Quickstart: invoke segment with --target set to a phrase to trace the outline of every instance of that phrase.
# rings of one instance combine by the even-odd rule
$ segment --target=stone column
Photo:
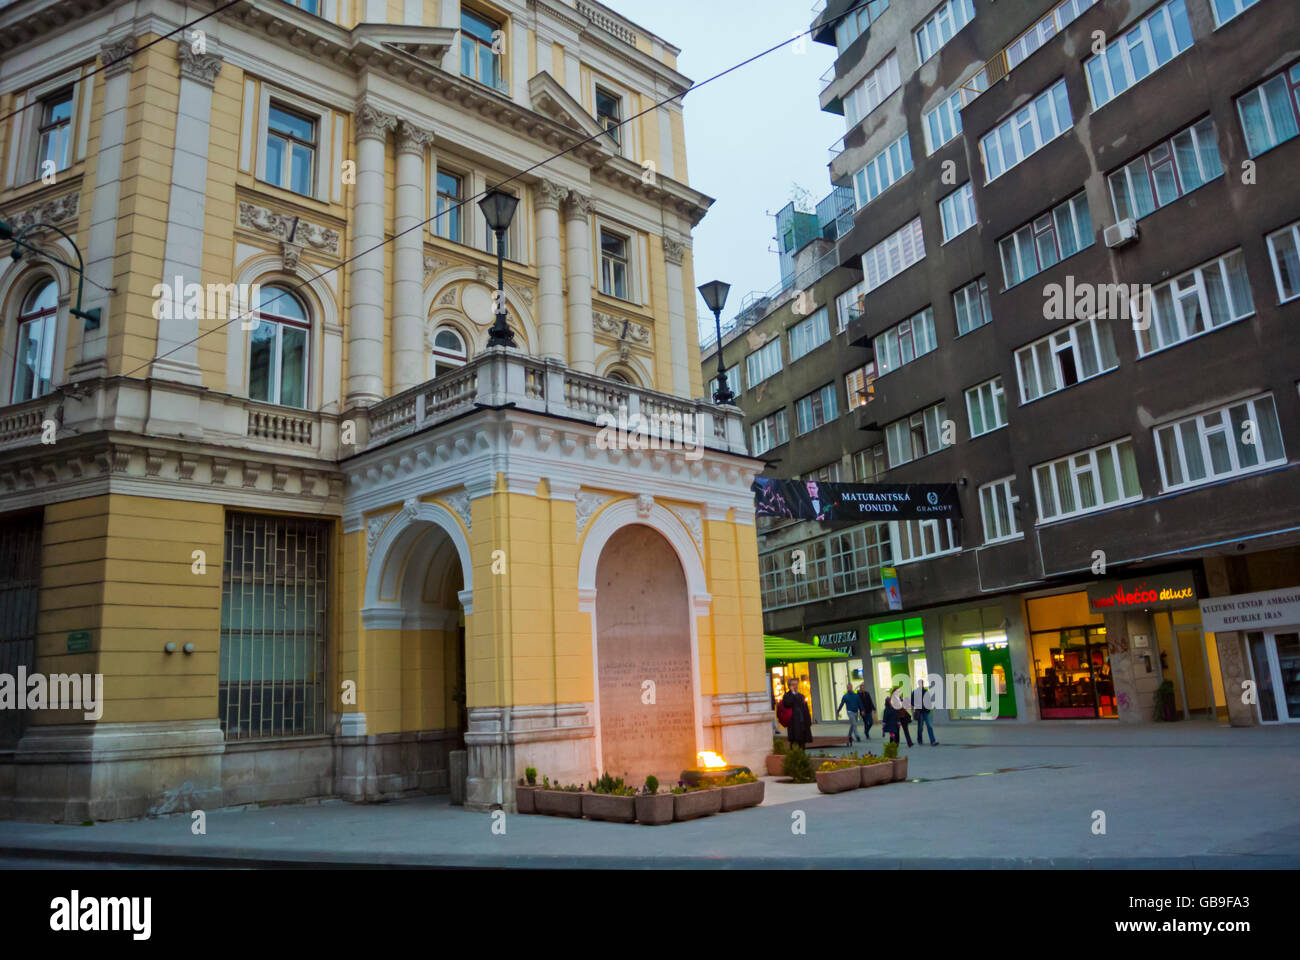
[[[688,362],[687,335],[682,263],[687,248],[684,243],[665,236],[663,242],[667,281],[667,304],[669,320],[670,351],[672,378],[672,390],[676,395],[686,398],[691,396],[690,373]],[[656,349],[662,349],[661,345],[656,344]],[[736,385],[730,385],[734,391]]]
[[[534,196],[537,224],[537,244],[539,287],[538,325],[541,356],[565,362],[566,357],[562,263],[559,224],[559,207],[567,192],[564,188],[542,179],[534,190]]]
[[[590,243],[590,215],[592,207],[590,198],[571,190],[565,202],[566,234],[566,247],[568,270],[568,327],[569,365],[578,372],[594,373],[594,343],[592,309],[592,259]]]
[[[383,398],[384,254],[384,172],[386,136],[396,125],[396,118],[378,110],[365,100],[357,105],[354,119],[356,140],[357,168],[354,192],[351,286],[349,318],[349,355],[346,406],[368,406]]]
[[[427,370],[424,351],[423,268],[423,228],[419,226],[426,217],[425,177],[424,166],[426,147],[433,142],[433,135],[403,120],[397,126],[397,146],[395,216],[392,360],[394,394],[426,380]]]

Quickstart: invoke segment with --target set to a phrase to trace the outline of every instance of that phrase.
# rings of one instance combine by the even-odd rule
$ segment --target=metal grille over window
[[[30,669],[33,664],[41,562],[43,519],[39,512],[7,517],[0,524],[0,674],[15,676],[19,667]],[[16,743],[22,734],[29,710],[0,710],[0,745]]]
[[[226,519],[219,669],[219,712],[222,729],[229,740],[309,735],[326,732],[325,655],[327,636],[328,523],[320,521],[230,512]]]

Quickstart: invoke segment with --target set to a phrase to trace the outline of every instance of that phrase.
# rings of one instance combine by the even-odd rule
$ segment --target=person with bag
[[[913,746],[910,730],[911,715],[896,692],[902,687],[899,685],[890,690],[889,697],[890,703],[895,708],[897,722],[904,736],[909,747]],[[897,730],[894,737],[897,743]]]
[[[778,706],[778,721],[784,716],[789,740],[792,747],[797,746],[804,749],[812,740],[810,709],[805,698],[798,690],[798,679],[793,677],[788,680],[788,688]]]
[[[934,702],[933,689],[933,683],[927,688],[924,680],[918,680],[916,689],[911,696],[912,707],[916,712],[918,727],[917,745],[924,745],[923,735],[928,730],[931,745],[939,745],[935,737],[930,718],[931,710]]]
[[[870,739],[870,730],[875,720],[876,709],[865,678],[858,688],[857,692],[861,705],[861,712],[864,728],[864,735],[865,739]]]

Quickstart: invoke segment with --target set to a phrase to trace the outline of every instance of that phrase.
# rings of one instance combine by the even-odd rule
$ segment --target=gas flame
[[[707,769],[718,769],[727,767],[728,763],[718,754],[712,751],[701,751],[696,754],[702,768]]]

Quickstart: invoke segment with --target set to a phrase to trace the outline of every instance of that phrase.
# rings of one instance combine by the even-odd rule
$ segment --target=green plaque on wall
[[[67,642],[67,653],[75,653],[88,652],[91,648],[91,634],[87,631],[77,631],[68,633]]]

